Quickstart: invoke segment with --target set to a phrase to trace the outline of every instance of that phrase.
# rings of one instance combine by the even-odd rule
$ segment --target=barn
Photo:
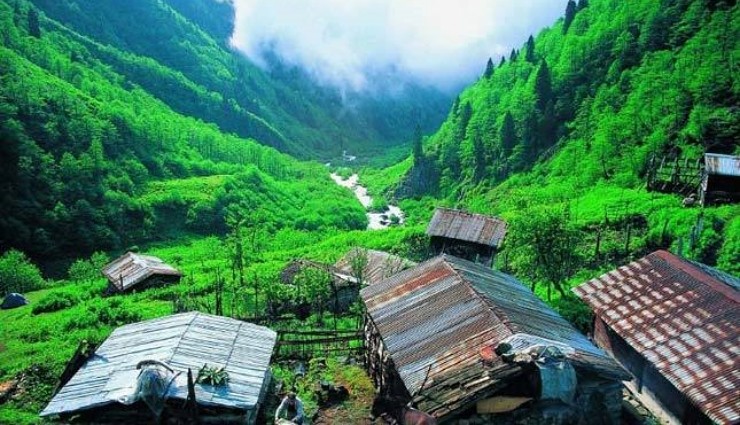
[[[174,423],[229,424],[255,424],[271,378],[269,365],[276,339],[276,333],[267,328],[228,318],[194,312],[174,315],[124,326],[116,329],[59,390],[41,413],[41,417],[57,417],[67,423],[129,424]],[[201,370],[205,365],[212,370],[223,369],[222,375],[227,376],[227,381],[220,384],[211,382],[198,383],[199,377],[208,371]],[[187,375],[190,370],[194,375],[191,381]]]
[[[427,228],[426,233],[431,239],[431,247],[434,254],[449,254],[475,262],[481,263],[491,267],[497,251],[500,247],[506,234],[507,223],[499,218],[457,210],[444,208],[437,208]]]
[[[123,293],[138,289],[144,289],[178,282],[183,274],[157,257],[128,252],[110,263],[103,268],[102,272],[107,279],[109,283],[106,293],[108,294]]]
[[[657,251],[581,285],[573,290],[594,312],[594,337],[598,345],[611,354],[632,374],[633,380],[627,385],[631,392],[660,419],[671,424],[737,424],[740,419],[740,280],[703,264],[683,259],[665,251]]]
[[[510,276],[476,263],[446,255],[441,255],[360,291],[367,310],[365,330],[366,346],[366,364],[370,375],[382,394],[413,401],[419,408],[435,416],[441,423],[458,424],[508,423],[559,424],[571,423],[581,419],[588,423],[597,416],[608,423],[620,423],[622,380],[630,376],[612,359],[534,295],[526,286]]]

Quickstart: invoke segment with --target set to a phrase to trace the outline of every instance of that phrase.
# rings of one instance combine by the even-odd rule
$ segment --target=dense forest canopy
[[[607,0],[569,1],[564,18],[532,38],[505,58],[482,61],[482,78],[458,95],[443,126],[415,149],[412,160],[387,172],[385,176],[404,174],[399,185],[389,184],[386,190],[398,196],[435,196],[460,207],[507,216],[514,224],[507,243],[511,257],[508,266],[534,279],[562,281],[581,270],[623,260],[651,249],[666,248],[737,273],[740,256],[738,246],[740,215],[737,207],[682,209],[679,198],[644,192],[651,157],[696,162],[706,152],[740,154],[740,80],[740,10],[734,2],[701,0],[619,2]],[[535,260],[554,264],[576,262],[564,275],[553,279],[536,271],[533,262],[542,252],[554,253],[550,234],[569,234],[560,242],[572,248],[557,258]],[[594,253],[603,252],[607,232],[622,231],[622,247],[597,260]],[[550,247],[537,249],[531,238]],[[551,228],[538,237],[534,231]]]

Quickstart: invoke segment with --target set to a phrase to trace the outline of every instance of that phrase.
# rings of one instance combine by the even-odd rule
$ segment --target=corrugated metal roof
[[[426,232],[428,236],[453,239],[485,245],[493,247],[499,247],[504,239],[506,232],[506,223],[501,219],[493,217],[456,210],[443,208],[437,208],[429,224]]]
[[[166,263],[157,257],[137,254],[129,252],[105,266],[102,271],[108,280],[121,291],[125,291],[151,277],[156,275],[173,276],[182,276],[181,272]]]
[[[224,367],[229,376],[227,387],[218,387],[196,384],[196,399],[199,404],[219,406],[248,410],[254,408],[260,401],[266,376],[269,372],[269,364],[277,334],[268,328],[232,319],[195,312],[174,315],[124,326],[115,330],[71,379],[54,397],[42,412],[41,416],[69,413],[115,403],[123,396],[131,396],[136,388],[136,365],[142,360],[156,360],[167,364],[179,374],[166,393],[168,398],[187,400],[187,370],[192,368],[194,375],[205,364],[219,368]]]
[[[566,344],[574,349],[569,357],[575,366],[617,378],[627,377],[616,363],[512,276],[455,257],[442,255],[362,290],[361,293],[369,314],[377,328],[409,393],[414,394],[424,382],[428,369],[429,376],[421,394],[417,395],[416,400],[422,408],[439,417],[462,408],[496,390],[512,376],[520,372],[518,367],[504,362],[493,353],[494,361],[487,365],[483,364],[482,351],[489,352],[505,339],[518,334],[518,338],[537,337]]]
[[[651,363],[667,379],[713,420],[722,424],[736,423],[740,418],[740,294],[737,289],[740,285],[740,280],[705,265],[684,260],[665,251],[657,251],[641,259],[591,280],[574,289],[575,293],[593,309],[596,315]]]
[[[352,265],[353,259],[358,255],[367,257],[367,263],[363,270],[363,283],[371,285],[375,284],[399,272],[414,266],[417,264],[411,261],[389,253],[381,251],[359,248],[353,248],[343,257],[335,263],[334,267],[343,272],[350,275],[354,273]]]
[[[708,174],[712,175],[735,176],[740,177],[740,156],[711,153],[706,153],[704,157],[705,167]]]

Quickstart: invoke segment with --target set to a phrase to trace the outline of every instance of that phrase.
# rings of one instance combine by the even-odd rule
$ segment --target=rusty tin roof
[[[358,256],[367,256],[367,263],[363,269],[362,283],[373,285],[399,272],[409,268],[414,267],[416,263],[398,256],[382,251],[359,248],[353,248],[343,257],[335,263],[334,267],[343,272],[351,275],[354,273],[352,265],[353,259]]]
[[[463,409],[507,385],[511,377],[521,374],[520,368],[505,362],[491,350],[506,339],[515,336],[517,340],[540,339],[566,344],[574,349],[569,356],[576,368],[618,379],[629,379],[625,372],[608,356],[512,276],[452,256],[442,255],[362,290],[361,295],[403,382],[411,395],[415,394],[427,378],[423,390],[414,398],[420,406],[438,418]]]
[[[704,157],[705,167],[708,174],[712,175],[733,176],[740,177],[740,156],[711,153],[706,153]]]
[[[167,264],[157,257],[137,254],[129,252],[105,266],[102,271],[108,280],[121,291],[125,291],[151,277],[156,275],[173,276],[182,276],[182,273],[173,267]]]
[[[443,208],[437,208],[426,230],[427,235],[434,237],[440,237],[470,242],[495,247],[499,247],[504,239],[506,232],[506,222],[499,218],[466,212],[458,210]]]
[[[646,359],[667,379],[713,420],[721,424],[736,423],[740,418],[740,295],[737,289],[740,285],[739,279],[705,265],[684,260],[666,251],[657,251],[636,261],[591,280],[574,289],[575,293],[588,304],[604,322]]]

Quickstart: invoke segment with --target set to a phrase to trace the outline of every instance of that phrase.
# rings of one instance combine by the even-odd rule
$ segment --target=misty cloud
[[[232,45],[259,64],[265,65],[264,53],[272,50],[283,62],[303,67],[320,82],[333,85],[345,90],[359,91],[372,88],[380,75],[396,75],[447,90],[468,82],[482,73],[487,58],[507,55],[513,47],[519,48],[530,34],[535,34],[564,13],[566,0],[270,0],[234,0],[236,16]]]

